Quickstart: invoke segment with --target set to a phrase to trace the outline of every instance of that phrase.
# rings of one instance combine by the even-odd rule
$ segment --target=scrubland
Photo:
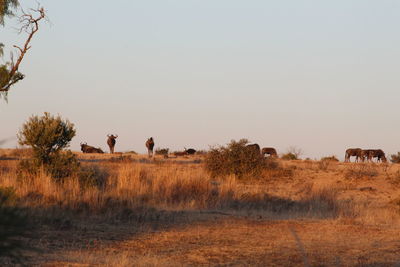
[[[397,164],[343,163],[327,160],[319,161],[299,160],[289,161],[277,160],[275,168],[267,168],[255,177],[238,177],[234,175],[212,176],[204,170],[203,156],[191,156],[165,159],[160,156],[150,160],[146,156],[133,154],[97,155],[76,153],[82,165],[90,167],[97,183],[86,185],[74,177],[57,182],[43,171],[31,176],[22,174],[18,170],[18,160],[31,156],[27,150],[0,150],[0,188],[12,188],[16,199],[15,204],[28,215],[28,233],[19,239],[27,248],[23,253],[25,264],[41,266],[200,266],[204,265],[299,266],[394,266],[400,263],[400,168]],[[0,257],[0,264],[18,265],[14,258]]]

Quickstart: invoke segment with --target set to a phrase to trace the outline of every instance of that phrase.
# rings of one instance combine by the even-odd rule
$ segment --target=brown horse
[[[356,158],[356,160],[354,161],[358,162],[360,158],[361,160],[362,158],[362,149],[360,148],[350,148],[346,150],[345,155],[345,162],[350,162],[350,157],[355,156]]]

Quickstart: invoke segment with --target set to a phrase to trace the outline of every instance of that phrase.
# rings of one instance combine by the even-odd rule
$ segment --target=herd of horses
[[[345,155],[345,162],[350,162],[350,158],[352,157],[356,157],[355,161],[357,162],[362,161],[372,162],[373,158],[377,158],[377,162],[387,162],[387,160],[384,151],[381,149],[368,149],[354,148],[350,148],[346,150]]]
[[[356,157],[355,162],[364,161],[371,162],[375,157],[377,160],[377,162],[387,162],[387,160],[384,151],[381,149],[370,149],[352,148],[348,148],[345,153],[345,162],[350,162],[350,157]],[[258,144],[250,144],[246,145],[247,149],[252,150],[259,154],[263,156],[278,157],[276,149],[272,147],[265,147],[261,149]],[[81,143],[81,151],[84,153],[105,153],[102,149],[91,146],[86,143]],[[107,135],[107,144],[109,147],[111,155],[114,153],[114,149],[118,135],[110,134],[112,135]],[[154,139],[150,136],[145,143],[145,145],[148,151],[148,156],[151,157],[153,156],[154,143]],[[181,152],[175,152],[174,155],[177,156],[192,155],[196,153],[196,150],[191,148],[186,150],[186,148]]]

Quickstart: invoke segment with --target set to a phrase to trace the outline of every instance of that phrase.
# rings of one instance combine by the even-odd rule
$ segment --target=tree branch
[[[31,48],[30,43],[33,37],[39,29],[39,22],[44,19],[46,19],[45,11],[43,7],[39,7],[36,9],[30,9],[39,15],[35,18],[31,13],[27,13],[22,10],[22,14],[19,19],[20,24],[22,24],[19,31],[20,33],[24,31],[29,35],[22,48],[14,44],[14,47],[18,49],[20,53],[16,62],[12,60],[10,69],[8,72],[8,78],[5,84],[1,84],[0,92],[7,92],[10,88],[13,85],[24,78],[24,75],[18,72],[19,67],[27,51]]]

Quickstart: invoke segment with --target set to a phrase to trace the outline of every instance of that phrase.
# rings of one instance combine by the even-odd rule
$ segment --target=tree
[[[44,116],[32,116],[23,126],[18,135],[19,144],[31,146],[33,150],[34,156],[37,159],[43,164],[47,164],[51,162],[51,159],[55,157],[62,149],[68,147],[70,142],[76,133],[73,124],[67,120],[64,121],[60,116],[55,117],[46,112],[45,111]]]
[[[39,7],[36,9],[30,9],[30,13],[24,12],[22,9],[22,14],[19,18],[19,25],[20,23],[19,33],[26,33],[28,36],[23,46],[22,47],[15,45],[13,46],[18,50],[19,54],[16,60],[14,60],[14,55],[11,53],[10,61],[6,62],[0,66],[0,97],[2,94],[5,98],[9,90],[12,86],[24,78],[24,75],[18,71],[21,63],[27,51],[31,48],[30,44],[34,35],[36,34],[39,29],[39,24],[41,20],[46,19],[45,11],[43,7]],[[4,16],[12,15],[11,9],[18,6],[18,0],[0,0],[0,24],[4,25]],[[4,45],[0,43],[0,58],[3,54]]]

